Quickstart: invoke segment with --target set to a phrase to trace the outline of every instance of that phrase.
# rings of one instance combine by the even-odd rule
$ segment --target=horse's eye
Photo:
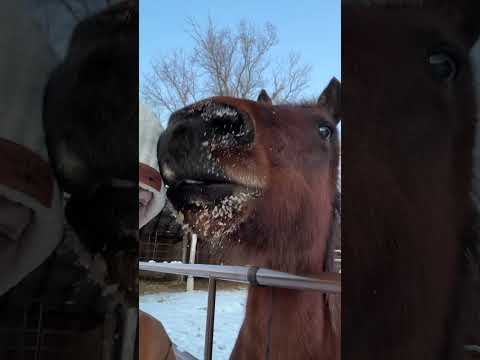
[[[457,65],[455,59],[447,53],[438,52],[433,54],[429,56],[428,61],[430,65],[432,72],[432,76],[435,80],[440,81],[447,81],[451,80],[456,77],[457,71]]]
[[[322,139],[326,140],[330,138],[332,135],[332,131],[330,127],[324,125],[320,125],[319,128],[319,133],[322,138]]]

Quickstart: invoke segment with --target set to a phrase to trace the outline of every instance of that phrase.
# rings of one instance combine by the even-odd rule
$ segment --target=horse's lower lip
[[[213,204],[231,195],[241,186],[236,184],[228,183],[213,183],[201,182],[195,181],[197,182],[182,182],[168,188],[167,195],[169,199],[177,210],[184,210],[188,208],[205,206],[206,205]]]

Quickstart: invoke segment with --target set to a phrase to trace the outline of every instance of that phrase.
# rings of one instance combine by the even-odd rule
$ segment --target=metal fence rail
[[[159,273],[165,273],[192,276],[206,278],[212,278],[255,285],[269,286],[287,288],[301,290],[315,290],[330,293],[341,293],[341,275],[337,273],[324,273],[314,278],[294,275],[288,273],[262,268],[243,266],[208,265],[198,264],[164,263],[144,262],[139,262],[140,271]]]
[[[141,272],[158,273],[164,273],[209,278],[207,317],[204,356],[205,360],[212,360],[213,336],[215,306],[216,280],[223,280],[250,284],[256,286],[262,286],[277,287],[301,290],[313,290],[328,293],[341,293],[341,275],[337,273],[324,273],[314,278],[294,275],[288,273],[250,266],[233,266],[193,264],[171,263],[139,262],[139,268]]]

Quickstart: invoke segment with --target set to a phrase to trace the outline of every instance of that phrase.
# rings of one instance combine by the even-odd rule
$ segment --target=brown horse
[[[470,196],[471,187],[473,134],[476,117],[469,57],[469,50],[478,35],[480,5],[478,1],[435,2],[438,6],[425,1],[342,1],[342,70],[345,83],[343,97],[345,143],[343,183],[343,272],[345,288],[343,322],[343,355],[345,359],[393,360],[398,359],[461,359],[466,338],[461,308],[468,308],[470,296],[466,290],[464,256],[476,239],[472,234],[473,211]]]
[[[167,194],[175,207],[183,213],[186,223],[215,247],[236,257],[246,256],[249,264],[297,274],[319,274],[328,269],[329,247],[339,235],[339,219],[336,211],[339,146],[336,129],[340,110],[340,83],[334,78],[319,98],[318,104],[299,106],[273,106],[266,92],[262,91],[257,102],[226,97],[213,97],[179,110],[172,115],[167,129],[160,138],[158,152],[160,168],[165,181],[170,187]],[[231,359],[340,359],[340,296],[327,296],[317,292],[251,287],[248,294],[246,313]]]

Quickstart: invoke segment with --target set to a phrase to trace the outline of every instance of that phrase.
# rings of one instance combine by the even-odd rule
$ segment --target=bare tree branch
[[[299,54],[291,53],[285,63],[273,67],[270,60],[270,51],[279,43],[275,27],[268,22],[263,28],[257,28],[243,19],[234,30],[230,27],[219,28],[209,17],[206,27],[202,27],[193,18],[187,19],[188,32],[194,43],[193,49],[188,53],[178,50],[173,51],[169,56],[153,59],[150,72],[144,76],[144,84],[141,91],[144,99],[158,112],[166,111],[170,112],[203,97],[217,95],[231,96],[243,98],[255,98],[262,88],[271,89],[273,102],[295,100],[308,86],[312,69],[311,65],[303,64]]]
[[[296,99],[308,86],[309,80],[309,76],[312,70],[311,65],[301,63],[301,57],[299,53],[292,52],[289,55],[286,67],[279,67],[273,71],[272,77],[272,81],[274,85],[271,98],[276,102],[290,102]]]
[[[145,76],[145,84],[142,90],[143,96],[148,103],[155,104],[171,112],[196,100],[197,90],[196,84],[197,80],[195,71],[189,57],[182,50],[176,50],[168,57],[160,59],[155,59],[152,63],[152,72]]]

